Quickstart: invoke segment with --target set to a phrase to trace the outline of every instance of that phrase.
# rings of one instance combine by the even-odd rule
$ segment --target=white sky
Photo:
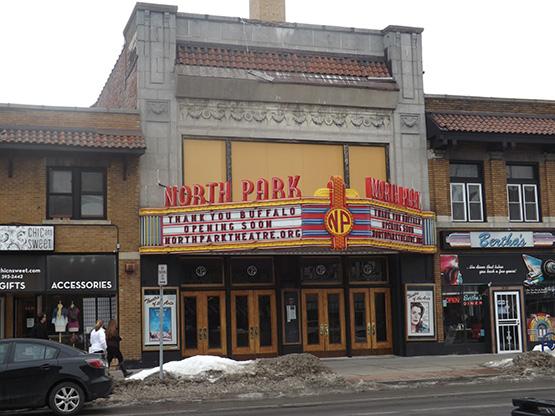
[[[423,26],[423,51],[425,92],[431,94],[448,94],[543,99],[555,100],[555,36],[554,32],[555,0],[381,0],[286,0],[287,21],[375,29],[382,29],[389,25]],[[77,106],[89,106],[94,103],[114,64],[123,44],[123,29],[136,2],[130,0],[0,0],[0,103],[8,103]],[[248,17],[248,0],[180,0],[176,1],[151,1],[155,3],[176,4],[181,12]]]

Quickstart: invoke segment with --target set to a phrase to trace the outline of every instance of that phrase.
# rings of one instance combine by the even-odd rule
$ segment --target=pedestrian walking
[[[97,353],[105,355],[107,348],[105,332],[104,327],[104,323],[102,320],[98,320],[94,328],[91,332],[90,337],[90,342],[89,353]]]
[[[48,336],[47,315],[44,313],[42,313],[37,316],[37,318],[36,322],[31,331],[31,337],[33,338],[46,339],[50,338]]]
[[[132,374],[126,369],[124,359],[120,349],[120,343],[122,339],[119,334],[116,321],[113,319],[109,321],[109,322],[106,334],[107,346],[107,356],[108,366],[110,366],[113,359],[117,358],[120,370],[121,370],[125,378]]]

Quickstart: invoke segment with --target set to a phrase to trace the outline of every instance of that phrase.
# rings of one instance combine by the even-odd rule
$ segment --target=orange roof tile
[[[0,144],[6,143],[15,144],[31,144],[54,145],[71,146],[88,148],[109,149],[126,149],[131,150],[136,149],[140,150],[146,148],[144,137],[133,135],[111,134],[106,134],[93,131],[78,130],[74,131],[70,130],[59,130],[51,128],[4,128],[0,127]]]
[[[371,57],[358,57],[333,54],[321,55],[305,52],[257,50],[249,50],[218,47],[209,47],[189,45],[178,45],[177,52],[177,64],[197,66],[205,66],[254,70],[286,72],[331,75],[386,78],[391,76],[386,64]]]
[[[429,116],[434,123],[441,131],[452,132],[465,132],[484,133],[507,134],[548,135],[555,135],[555,118],[543,117],[537,117],[526,115],[500,115],[492,114],[430,113]]]

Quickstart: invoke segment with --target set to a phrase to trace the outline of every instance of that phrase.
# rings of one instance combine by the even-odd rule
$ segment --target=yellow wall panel
[[[206,184],[212,182],[220,182],[226,180],[226,164],[225,141],[221,140],[206,140],[184,139],[183,144],[183,161],[184,183],[188,185],[197,184]]]
[[[240,200],[242,195],[241,184],[242,179],[255,180],[262,177],[269,179],[274,176],[287,180],[288,175],[300,175],[301,179],[299,183],[303,196],[312,196],[315,190],[326,186],[330,176],[335,175],[343,176],[343,149],[341,145],[331,145],[284,143],[254,142],[238,142],[232,142],[232,159],[233,199],[236,201]]]
[[[361,146],[349,145],[349,161],[350,183],[350,187],[358,192],[362,198],[365,194],[365,178],[370,177],[387,180],[386,159],[386,149],[382,146]]]

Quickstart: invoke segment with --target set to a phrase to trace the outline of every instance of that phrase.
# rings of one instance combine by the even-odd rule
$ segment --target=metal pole
[[[161,381],[164,379],[163,370],[163,321],[164,317],[163,308],[163,287],[164,286],[160,285],[160,296],[159,319],[159,364],[160,372],[159,377]]]

